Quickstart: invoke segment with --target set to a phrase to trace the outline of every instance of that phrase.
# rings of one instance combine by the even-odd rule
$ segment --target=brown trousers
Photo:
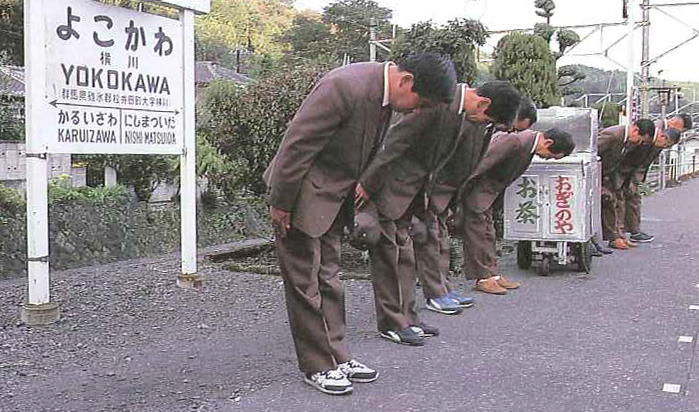
[[[493,217],[492,207],[481,213],[464,208],[463,247],[463,270],[467,279],[486,279],[493,276],[497,276],[496,235]]]
[[[399,250],[399,273],[401,273],[399,280],[401,285],[402,307],[402,311],[408,325],[418,325],[420,321],[417,310],[415,277],[417,274],[417,268],[415,258],[414,241],[410,237],[405,245],[401,246]]]
[[[623,234],[624,231],[634,234],[640,232],[642,198],[639,189],[638,184],[632,181],[619,192],[619,196],[617,196],[617,218],[620,225],[620,230]]]
[[[426,228],[426,236],[422,242],[413,241],[418,276],[425,299],[437,298],[445,295],[449,292],[446,275],[449,269],[449,240],[448,231],[446,223],[448,211],[438,215],[429,209],[420,219]]]
[[[603,240],[612,241],[617,238],[623,237],[619,229],[618,199],[620,190],[617,189],[615,179],[608,178],[604,178],[602,182],[601,195],[602,215],[601,217]]]
[[[394,221],[380,216],[379,219],[382,233],[379,241],[369,249],[371,260],[371,274],[375,300],[375,307],[377,315],[377,325],[379,331],[399,331],[411,325],[404,312],[404,307],[415,306],[414,280],[411,287],[406,287],[406,279],[415,279],[415,262],[412,256],[412,245],[408,233],[410,220],[403,218]]]
[[[345,320],[345,302],[343,285],[339,277],[343,223],[339,216],[328,232],[319,238],[312,238],[302,232],[292,229],[285,238],[276,237],[277,256],[285,288],[286,302],[290,325],[300,368],[306,374],[335,369],[337,364],[350,360],[351,356],[344,342],[346,325]]]

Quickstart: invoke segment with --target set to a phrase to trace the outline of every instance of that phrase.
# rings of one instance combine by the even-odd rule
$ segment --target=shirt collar
[[[465,108],[465,96],[468,85],[466,84],[462,84],[461,87],[461,93],[459,109],[458,114],[460,115],[464,112]]]
[[[383,100],[382,107],[387,107],[390,103],[390,97],[389,76],[389,67],[395,64],[392,62],[386,62],[384,65],[384,87]]]
[[[531,154],[535,154],[539,141],[541,134],[541,132],[537,132],[532,150],[531,149]]]

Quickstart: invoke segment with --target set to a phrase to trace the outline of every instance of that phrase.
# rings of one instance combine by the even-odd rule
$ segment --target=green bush
[[[58,177],[58,180],[49,184],[48,193],[49,204],[73,201],[89,201],[90,203],[103,204],[110,200],[117,200],[121,198],[126,197],[128,192],[126,187],[121,185],[110,187],[99,186],[97,187],[84,187],[74,188],[70,186],[70,177],[66,175]]]
[[[310,63],[296,66],[290,65],[280,67],[253,83],[245,86],[240,86],[230,82],[214,82],[204,91],[199,107],[199,130],[204,139],[212,145],[228,165],[216,164],[215,183],[219,185],[229,199],[234,198],[239,190],[246,190],[258,195],[265,193],[266,189],[261,176],[278,148],[287,127],[301,103],[319,78],[328,68],[317,63]],[[226,173],[225,177],[216,173]]]

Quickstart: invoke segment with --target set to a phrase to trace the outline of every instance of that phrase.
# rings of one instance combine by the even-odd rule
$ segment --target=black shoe
[[[595,246],[599,252],[606,255],[607,254],[612,254],[613,252],[613,250],[604,244],[602,243],[596,243]]]
[[[596,244],[592,243],[591,246],[591,256],[594,257],[602,257],[603,255],[603,253],[601,252]]]
[[[638,232],[630,235],[630,240],[640,243],[648,243],[653,241],[654,240],[654,236],[646,234],[647,233],[642,232]]]
[[[425,344],[424,339],[418,332],[411,327],[407,327],[399,331],[386,331],[384,332],[380,331],[380,336],[386,339],[396,343],[412,346],[422,346]]]
[[[422,337],[433,337],[439,335],[439,329],[436,327],[428,325],[421,321],[418,325],[414,325],[409,327],[416,332]]]

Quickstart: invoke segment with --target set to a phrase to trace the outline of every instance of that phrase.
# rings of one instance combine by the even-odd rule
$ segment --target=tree
[[[567,29],[560,29],[557,34],[557,38],[556,39],[559,45],[559,53],[558,57],[562,56],[567,48],[572,46],[580,42],[580,37],[575,31]]]
[[[223,66],[234,66],[236,54],[238,50],[273,56],[280,56],[284,50],[284,45],[276,41],[277,37],[283,34],[291,25],[295,13],[292,0],[213,0],[210,13],[198,18],[196,22],[196,59],[201,60],[219,61]]]
[[[553,12],[556,6],[553,0],[534,0],[535,8],[539,9],[535,11],[537,15],[546,19],[546,24],[550,25],[550,20],[554,13]]]
[[[0,0],[0,64],[9,64],[19,66],[23,66],[24,62],[23,34],[23,0]]]
[[[354,61],[369,61],[369,28],[370,20],[374,18],[377,25],[377,33],[380,38],[388,37],[391,33],[391,27],[390,20],[392,16],[392,9],[380,7],[377,2],[370,0],[338,0],[323,9],[323,21],[334,28],[336,53],[340,60],[346,53]]]
[[[571,29],[562,29],[556,30],[550,23],[553,12],[556,6],[553,0],[535,0],[535,12],[538,16],[546,18],[546,23],[537,23],[534,28],[534,34],[542,37],[549,45],[555,33],[558,46],[558,51],[553,53],[556,60],[560,59],[564,54],[566,49],[576,44],[580,41],[579,35]],[[558,71],[557,76],[560,93],[565,96],[577,93],[578,89],[570,85],[585,78],[584,73],[578,71],[572,66],[568,66]]]
[[[278,37],[278,41],[287,45],[289,49],[286,54],[295,58],[311,59],[315,59],[321,56],[335,55],[334,35],[329,25],[323,22],[320,15],[309,13],[295,15],[291,28]]]
[[[277,149],[286,130],[287,124],[292,119],[301,103],[310,91],[319,77],[327,68],[315,64],[292,65],[275,70],[253,83],[243,87],[227,82],[213,82],[203,94],[199,106],[200,112],[199,121],[200,133],[232,164],[226,186],[222,188],[229,198],[235,196],[236,191],[243,189],[259,194],[264,194],[266,190],[262,175]]]
[[[541,37],[529,34],[512,33],[505,36],[499,41],[495,51],[492,69],[494,76],[500,80],[507,80],[524,95],[528,96],[540,107],[547,107],[558,102],[555,59],[550,51],[548,44]]]
[[[534,34],[535,34],[543,38],[548,44],[551,40],[556,31],[554,27],[546,23],[536,23],[534,27]]]
[[[400,35],[393,46],[392,58],[399,58],[415,52],[430,51],[448,56],[454,61],[458,80],[473,84],[477,79],[477,69],[474,51],[478,45],[483,45],[488,35],[486,29],[479,21],[467,19],[456,19],[448,22],[443,27],[437,27],[430,21],[413,24],[410,29]]]

